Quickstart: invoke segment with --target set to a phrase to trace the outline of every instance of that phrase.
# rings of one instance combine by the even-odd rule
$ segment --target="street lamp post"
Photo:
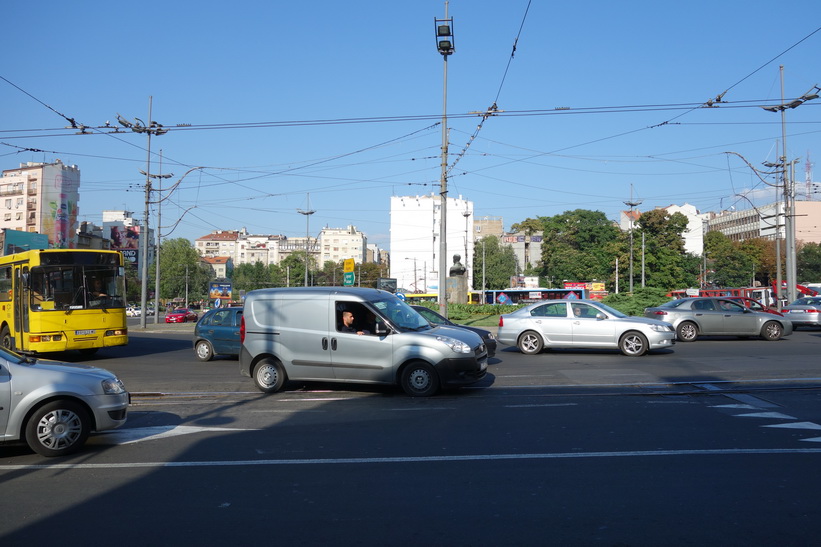
[[[168,130],[156,122],[152,121],[152,111],[153,97],[149,96],[148,122],[144,123],[136,117],[137,123],[129,122],[118,115],[118,122],[125,127],[137,133],[145,133],[147,137],[147,155],[146,170],[140,172],[146,175],[145,192],[145,207],[142,233],[140,237],[141,268],[141,302],[140,327],[146,329],[148,278],[148,266],[147,262],[148,256],[149,212],[150,197],[152,189],[151,184],[150,164],[151,154],[151,135],[164,135]]]
[[[446,288],[448,267],[447,262],[447,168],[448,146],[447,117],[447,61],[449,56],[453,54],[455,42],[452,28],[453,22],[452,18],[448,18],[448,2],[445,1],[445,19],[435,19],[435,23],[437,50],[443,57],[444,64],[443,89],[442,137],[441,156],[440,196],[439,267],[439,282],[438,293],[439,311],[444,317],[448,317]]]
[[[308,208],[305,210],[297,209],[298,212],[306,217],[306,246],[305,269],[305,278],[304,285],[306,288],[309,284],[308,280],[309,272],[309,259],[310,249],[309,236],[310,232],[309,227],[309,221],[310,215],[314,214],[316,211],[310,209],[310,198],[308,193],[308,200],[307,198]]]
[[[641,204],[643,200],[633,200],[633,186],[631,183],[631,196],[629,201],[623,202],[630,207],[629,214],[629,286],[629,290],[632,295],[633,292],[633,263],[634,259],[633,238],[633,208]]]
[[[785,268],[787,289],[787,298],[790,303],[796,299],[797,278],[796,260],[794,183],[788,171],[786,135],[786,110],[796,108],[806,102],[818,98],[821,87],[816,85],[800,97],[787,103],[784,98],[784,67],[780,64],[781,104],[763,107],[767,111],[781,113],[782,136],[782,154],[781,159],[783,190],[786,257],[786,264]],[[781,288],[779,282],[778,293]]]

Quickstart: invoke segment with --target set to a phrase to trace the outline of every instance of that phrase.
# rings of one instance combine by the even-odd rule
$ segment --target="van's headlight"
[[[102,386],[104,394],[121,394],[126,392],[124,385],[117,377],[112,379],[107,379],[102,381]]]
[[[457,353],[461,353],[468,354],[472,353],[471,347],[467,344],[459,340],[450,337],[442,336],[436,336],[437,340],[441,341],[451,348],[451,350]]]

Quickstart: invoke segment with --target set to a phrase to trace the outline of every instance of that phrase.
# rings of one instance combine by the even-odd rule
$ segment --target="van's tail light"
[[[240,339],[241,343],[244,343],[246,329],[245,331],[245,320],[244,315],[241,316],[240,329]]]
[[[502,327],[504,322],[503,320],[503,316],[501,315],[500,314],[498,326],[501,327]]]

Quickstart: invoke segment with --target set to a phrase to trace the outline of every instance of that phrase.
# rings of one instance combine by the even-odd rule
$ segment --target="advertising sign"
[[[213,282],[209,284],[209,300],[232,300],[232,283],[228,282]]]

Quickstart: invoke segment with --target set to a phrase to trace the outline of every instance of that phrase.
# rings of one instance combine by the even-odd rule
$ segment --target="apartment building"
[[[19,168],[4,170],[0,179],[0,228],[39,233],[46,235],[52,248],[77,248],[77,238],[79,202],[80,170],[76,165],[65,165],[59,159],[52,163],[41,163],[33,162],[21,163]]]

